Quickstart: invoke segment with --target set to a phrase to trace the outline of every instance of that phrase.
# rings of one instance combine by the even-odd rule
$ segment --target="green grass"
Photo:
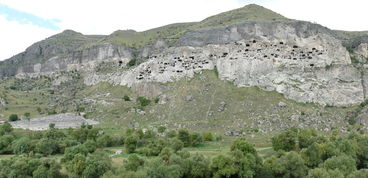
[[[10,114],[16,114],[20,116],[27,112],[31,113],[31,118],[47,115],[47,111],[43,114],[38,113],[37,108],[41,107],[43,111],[55,109],[59,114],[63,110],[67,112],[75,112],[78,107],[84,107],[87,118],[100,121],[100,127],[111,133],[123,133],[125,128],[135,125],[141,128],[157,127],[164,125],[171,129],[185,128],[202,133],[211,132],[219,136],[223,136],[224,132],[231,130],[245,132],[247,140],[259,146],[269,146],[271,136],[279,132],[280,123],[287,123],[294,124],[288,119],[292,115],[302,115],[303,119],[331,119],[344,117],[350,112],[355,110],[357,106],[340,108],[336,107],[323,107],[316,104],[310,104],[300,103],[286,98],[281,94],[274,91],[265,91],[257,87],[237,87],[232,83],[218,79],[214,71],[204,71],[193,78],[184,78],[176,82],[161,84],[168,99],[168,103],[162,104],[151,102],[143,108],[137,100],[138,94],[126,86],[114,86],[108,83],[102,83],[92,86],[85,86],[76,73],[68,73],[64,75],[76,75],[75,79],[65,83],[53,94],[47,92],[53,79],[40,78],[23,82],[20,88],[27,88],[27,83],[36,83],[37,90],[11,90],[5,88],[19,82],[14,79],[5,80],[0,82],[0,96],[8,101],[8,106],[0,108],[1,120],[7,120]],[[265,120],[276,118],[281,120],[271,126],[274,130],[270,132],[260,132],[258,123],[252,119]],[[221,101],[227,103],[223,112],[218,111]],[[281,101],[288,105],[284,108],[276,107]],[[134,112],[137,109],[144,110],[144,115]],[[123,96],[128,95],[131,101],[124,101]],[[89,100],[96,101],[96,104],[85,103]],[[194,100],[186,101],[187,96],[191,96]],[[103,101],[110,105],[98,104]]]
[[[98,41],[94,44],[89,44],[83,47],[88,47],[105,42],[111,42],[120,45],[135,47],[139,47],[154,43],[159,39],[165,39],[170,42],[174,44],[176,40],[189,30],[194,30],[204,28],[211,28],[215,27],[232,25],[238,23],[252,21],[288,21],[290,20],[277,13],[258,5],[252,4],[241,8],[229,11],[212,16],[203,20],[199,22],[181,23],[172,24],[149,30],[141,32],[137,32],[133,30],[120,30],[116,31],[110,35],[103,39]]]

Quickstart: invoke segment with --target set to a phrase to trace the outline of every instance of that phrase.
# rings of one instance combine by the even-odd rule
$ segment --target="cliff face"
[[[307,22],[286,20],[284,21],[268,21],[246,22],[220,27],[190,29],[173,42],[169,40],[158,40],[153,44],[140,47],[130,47],[114,44],[110,42],[96,43],[90,47],[82,47],[97,39],[78,36],[77,43],[64,45],[37,44],[32,46],[24,52],[0,64],[0,75],[5,76],[30,73],[45,73],[66,70],[79,70],[83,73],[85,84],[93,85],[103,81],[118,85],[124,85],[140,91],[146,95],[154,96],[162,93],[159,83],[172,82],[185,77],[192,77],[203,70],[217,70],[219,79],[230,81],[239,87],[258,86],[266,90],[275,90],[289,98],[302,102],[313,102],[325,105],[342,106],[361,103],[365,98],[366,74],[360,69],[353,66],[348,51],[336,37],[334,32],[322,26]],[[113,72],[98,73],[95,69],[102,61],[112,61],[115,66],[125,66],[131,59],[147,59],[137,66],[126,69],[119,69]],[[366,46],[361,45],[357,51],[366,56]]]
[[[259,23],[251,22],[220,28],[190,31],[185,34],[179,41],[179,46],[171,47],[157,53],[152,53],[148,61],[131,70],[110,74],[99,75],[92,73],[86,75],[85,83],[91,85],[104,81],[119,85],[125,85],[132,87],[143,83],[162,82],[171,82],[184,77],[191,77],[202,70],[217,68],[220,79],[231,81],[239,87],[250,86],[258,86],[267,90],[275,90],[283,94],[287,97],[302,102],[315,102],[320,104],[341,106],[359,103],[363,101],[364,97],[361,73],[351,65],[349,54],[340,41],[332,37],[329,30],[321,26],[305,22],[265,22]]]

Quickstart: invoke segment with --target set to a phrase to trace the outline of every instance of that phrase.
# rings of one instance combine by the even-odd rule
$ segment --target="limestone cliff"
[[[45,73],[63,70],[79,70],[83,73],[85,84],[93,85],[103,81],[118,85],[124,85],[140,91],[142,94],[154,96],[163,93],[158,83],[172,82],[184,77],[192,77],[203,70],[217,70],[220,79],[230,81],[239,87],[258,86],[266,90],[275,90],[289,98],[302,102],[312,102],[327,105],[343,106],[361,103],[365,98],[365,75],[361,68],[357,68],[352,64],[349,53],[344,46],[336,33],[320,25],[302,21],[282,20],[275,21],[269,20],[262,21],[249,21],[231,24],[225,26],[203,27],[197,24],[189,24],[181,35],[174,38],[158,39],[154,42],[140,47],[123,45],[101,40],[92,44],[84,42],[78,45],[78,49],[71,49],[64,47],[60,49],[56,47],[46,51],[44,46],[35,50],[31,47],[24,53],[0,64],[0,75],[10,75],[30,73]],[[112,72],[98,73],[96,69],[102,61],[109,61],[120,68]],[[140,64],[129,68],[125,66],[130,60],[142,59]],[[1,66],[12,64],[18,61],[22,61],[22,65],[5,70]],[[31,54],[37,54],[43,56],[43,60],[33,60],[27,63],[28,59],[33,59]],[[356,50],[364,56],[366,52],[366,46],[362,45]],[[198,25],[202,28],[193,28]]]

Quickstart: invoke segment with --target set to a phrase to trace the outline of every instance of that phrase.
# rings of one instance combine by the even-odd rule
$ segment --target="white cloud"
[[[364,19],[367,15],[365,9],[368,5],[368,1],[364,0],[353,0],[349,1],[335,0],[225,0],[121,0],[106,0],[102,1],[80,0],[5,0],[0,0],[0,3],[5,4],[13,8],[33,14],[46,19],[59,19],[62,21],[58,24],[61,29],[70,29],[87,34],[109,34],[118,29],[132,29],[140,31],[172,23],[180,22],[199,21],[209,16],[232,9],[241,7],[249,3],[258,3],[279,13],[289,18],[312,21],[316,22],[333,29],[356,30],[368,30],[368,21]],[[4,18],[0,18],[1,33],[0,34],[0,60],[7,58],[22,51],[31,44],[58,32],[35,27],[31,25],[22,25],[12,22],[8,22]]]
[[[332,29],[346,30],[351,31],[363,31],[368,30],[367,11],[368,1],[364,0],[352,0],[348,1],[344,0],[276,0],[274,1],[266,1],[261,4],[275,11],[280,13],[285,16],[293,19],[310,21],[315,22],[322,25]]]
[[[46,38],[56,33],[55,31],[47,29],[42,28],[28,24],[22,25],[16,22],[11,22],[7,21],[4,17],[0,16],[0,25],[1,29],[0,36],[0,59],[5,59],[17,54],[18,53],[23,51],[29,46],[36,42]]]

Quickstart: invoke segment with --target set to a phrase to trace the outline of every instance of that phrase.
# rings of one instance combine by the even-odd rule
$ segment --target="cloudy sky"
[[[316,22],[333,29],[337,29],[355,31],[368,30],[367,10],[368,4],[368,0],[351,0],[347,1],[343,0],[105,0],[101,1],[83,0],[0,0],[0,60],[5,59],[25,50],[30,45],[47,37],[60,32],[66,29],[71,29],[86,34],[109,34],[118,29],[132,29],[140,31],[172,23],[198,21],[215,14],[244,6],[251,3],[256,3],[279,13],[289,18]]]

